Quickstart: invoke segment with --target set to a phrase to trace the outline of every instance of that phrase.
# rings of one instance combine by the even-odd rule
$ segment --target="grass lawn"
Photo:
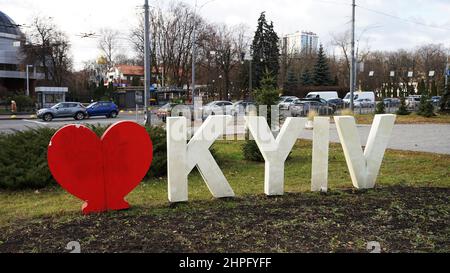
[[[396,124],[450,124],[450,115],[448,114],[437,114],[436,116],[432,117],[429,118],[420,116],[414,113],[405,116],[397,115]],[[372,124],[375,115],[371,114],[365,114],[361,115],[357,114],[355,117],[358,124]]]
[[[340,144],[332,144],[330,149],[329,184],[331,191],[325,195],[309,192],[311,172],[311,142],[299,141],[293,151],[291,160],[286,163],[285,196],[268,198],[263,195],[264,164],[244,161],[240,148],[242,142],[221,142],[215,144],[219,162],[237,197],[233,199],[214,200],[198,173],[194,173],[189,177],[190,203],[172,205],[168,204],[166,178],[143,182],[127,199],[134,207],[129,211],[84,217],[80,213],[81,202],[57,187],[40,191],[0,192],[0,252],[11,251],[38,252],[64,252],[65,243],[78,239],[86,251],[99,252],[107,251],[194,252],[202,251],[234,252],[361,251],[365,251],[365,241],[381,241],[384,251],[450,251],[450,203],[450,156],[415,152],[387,151],[375,191],[354,192]],[[291,236],[300,236],[297,242],[290,240]]]

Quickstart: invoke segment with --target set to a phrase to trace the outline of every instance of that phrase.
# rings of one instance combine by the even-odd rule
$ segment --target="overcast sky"
[[[361,40],[364,45],[369,41],[371,50],[394,50],[400,48],[410,49],[428,43],[441,43],[450,48],[450,0],[357,0],[358,5],[357,12],[357,38],[363,33]],[[18,24],[28,24],[36,14],[52,17],[62,30],[68,34],[72,43],[72,51],[75,61],[75,68],[81,68],[83,61],[97,58],[99,54],[95,39],[82,39],[76,35],[81,33],[96,32],[100,29],[106,27],[117,28],[122,34],[122,46],[124,50],[129,49],[126,40],[130,27],[136,23],[136,15],[145,0],[0,0],[0,10],[7,14]],[[249,26],[252,32],[256,27],[256,23],[260,13],[266,11],[268,19],[273,21],[279,36],[303,30],[313,31],[320,36],[320,41],[327,49],[330,54],[333,50],[330,43],[330,34],[342,32],[350,28],[351,12],[351,0],[215,0],[204,6],[198,13],[212,22],[224,23],[232,25],[243,23]],[[169,0],[150,0],[150,5],[158,5]],[[401,18],[401,19],[390,17],[373,11],[381,12]],[[199,6],[210,0],[198,0]],[[182,0],[193,5],[196,0]]]

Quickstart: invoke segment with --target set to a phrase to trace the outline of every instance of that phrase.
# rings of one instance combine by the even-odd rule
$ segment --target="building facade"
[[[310,54],[314,53],[318,50],[319,42],[319,36],[312,32],[301,31],[303,32],[298,32],[291,34],[285,35],[283,38],[283,45],[284,53],[287,55]]]
[[[5,97],[14,93],[24,93],[27,87],[27,65],[23,64],[23,57],[21,49],[25,42],[25,37],[16,23],[7,15],[0,11],[0,98]],[[34,89],[35,81],[43,78],[43,74],[37,73],[35,68],[30,66],[28,75],[30,88],[30,93],[33,93]]]

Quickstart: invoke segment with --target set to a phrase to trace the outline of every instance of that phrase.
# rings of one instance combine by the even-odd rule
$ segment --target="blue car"
[[[101,116],[105,116],[108,118],[115,118],[118,116],[119,112],[118,108],[116,104],[112,102],[97,102],[90,104],[87,108],[87,113],[89,117]]]

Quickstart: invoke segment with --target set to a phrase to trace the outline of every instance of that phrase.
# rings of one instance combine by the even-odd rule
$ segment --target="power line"
[[[426,27],[438,29],[448,31],[450,31],[450,28],[441,27],[437,26],[430,25],[412,20],[403,18],[398,16],[394,15],[381,11],[365,7],[359,5],[355,5],[359,8],[375,13],[395,19],[414,24],[419,25]]]

